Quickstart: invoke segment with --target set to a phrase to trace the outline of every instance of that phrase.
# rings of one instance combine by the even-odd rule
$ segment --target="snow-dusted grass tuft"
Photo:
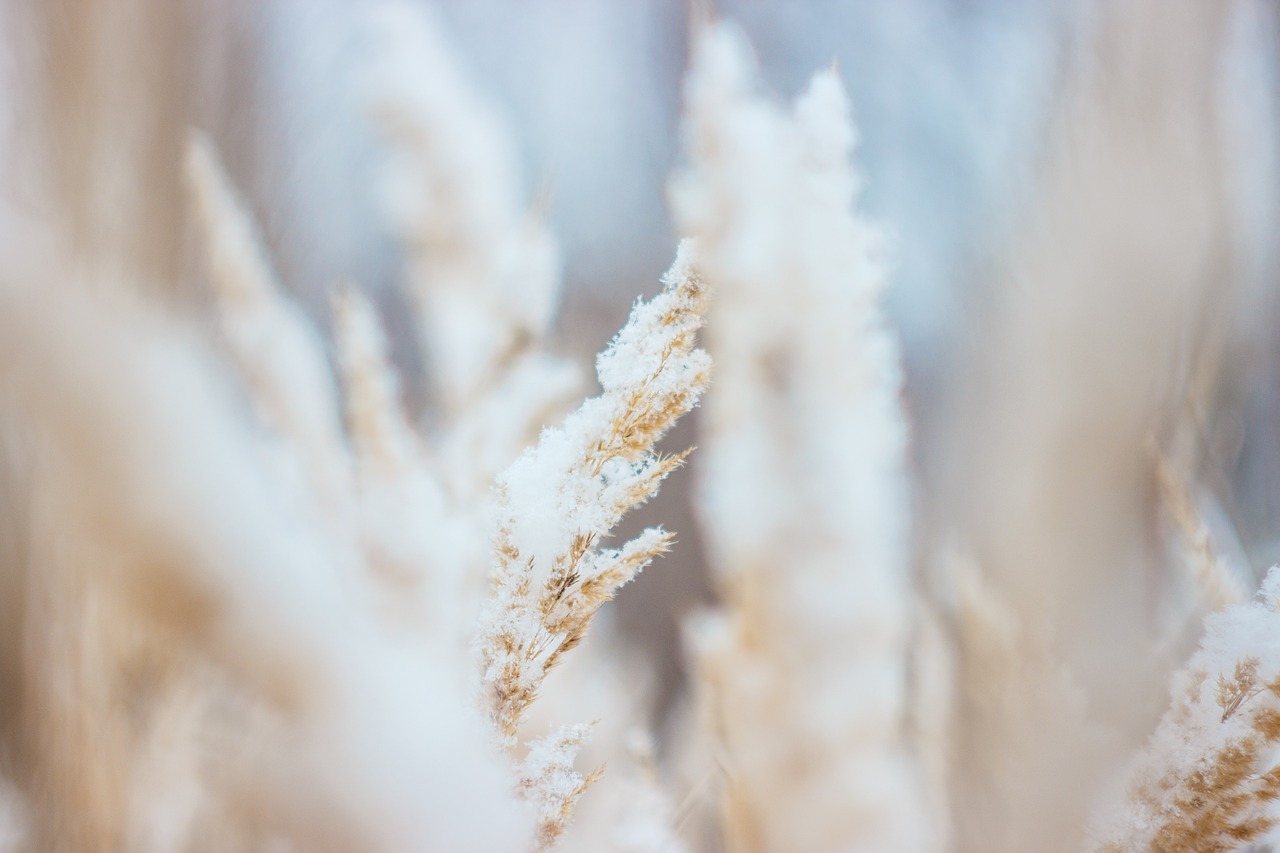
[[[709,380],[710,358],[694,344],[707,304],[707,290],[691,260],[691,248],[683,245],[672,268],[664,277],[664,289],[653,301],[637,303],[624,327],[597,360],[597,373],[604,393],[585,402],[560,427],[545,431],[540,440],[498,479],[495,564],[491,592],[477,641],[488,708],[506,750],[516,750],[521,725],[549,670],[582,641],[596,612],[671,542],[671,533],[652,527],[618,548],[603,548],[603,541],[626,512],[655,495],[663,479],[684,461],[685,455],[663,456],[654,447],[678,419],[693,408]],[[590,778],[582,778],[579,785],[555,787],[567,800],[559,811],[540,806],[545,843],[558,837]],[[581,733],[570,739],[564,730],[529,753],[539,763],[549,742],[566,746],[581,739]],[[549,797],[534,780],[521,783],[541,803]],[[525,764],[521,779],[536,780],[540,775]]]

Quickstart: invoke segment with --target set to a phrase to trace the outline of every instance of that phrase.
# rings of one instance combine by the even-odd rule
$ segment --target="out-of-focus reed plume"
[[[707,330],[719,368],[702,422],[706,452],[699,486],[702,518],[726,604],[694,628],[698,672],[714,705],[711,715],[725,768],[726,838],[734,850],[926,850],[940,840],[926,818],[922,786],[906,740],[906,669],[911,628],[905,421],[897,397],[901,380],[896,347],[880,313],[885,277],[878,231],[853,211],[859,181],[848,160],[855,140],[847,100],[834,72],[818,74],[790,112],[759,94],[748,49],[737,31],[721,25],[700,35],[686,91],[688,166],[671,187],[680,227],[697,238],[702,267],[717,294]]]
[[[429,476],[419,473],[398,488],[416,491],[419,501],[440,501],[444,523],[433,527],[435,565],[430,571],[448,601],[461,596],[463,607],[445,606],[436,616],[455,623],[457,636],[469,644],[490,558],[488,545],[489,491],[496,475],[513,462],[544,426],[564,414],[582,382],[577,366],[550,353],[547,334],[560,288],[558,250],[539,213],[522,209],[518,166],[509,137],[493,110],[471,89],[429,10],[403,1],[370,5],[364,21],[371,60],[361,76],[363,97],[384,138],[382,210],[406,253],[405,284],[417,307],[416,327],[424,342],[426,377],[436,396],[434,412],[421,433]],[[410,522],[384,488],[373,513],[390,529]]]
[[[1215,543],[1206,521],[1197,507],[1186,477],[1175,470],[1173,462],[1163,453],[1156,449],[1154,465],[1161,506],[1165,509],[1181,541],[1202,609],[1207,612],[1217,612],[1245,601],[1244,582]]]
[[[283,440],[291,451],[298,477],[331,513],[341,513],[344,509],[334,505],[347,498],[349,486],[337,391],[319,331],[276,281],[248,213],[233,193],[208,137],[194,132],[187,144],[184,175],[208,265],[220,326],[229,351],[244,380],[253,405],[264,426]]]
[[[397,1],[378,5],[370,23],[378,59],[368,78],[370,105],[391,146],[384,188],[388,218],[408,251],[408,287],[418,306],[434,390],[438,394],[442,423],[455,433],[449,451],[466,456],[474,482],[456,484],[472,493],[483,490],[526,444],[543,420],[562,412],[577,383],[576,370],[540,349],[554,315],[560,286],[558,251],[539,210],[524,210],[519,198],[521,183],[511,140],[492,111],[470,90],[441,35],[422,9]]]

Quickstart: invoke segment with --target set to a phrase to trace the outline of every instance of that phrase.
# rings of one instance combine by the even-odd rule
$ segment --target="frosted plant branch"
[[[667,457],[654,451],[655,444],[697,401],[708,380],[710,359],[694,345],[708,294],[684,246],[664,280],[664,290],[649,303],[637,303],[624,327],[597,360],[597,374],[604,393],[586,401],[558,428],[545,431],[540,441],[498,479],[495,567],[478,637],[481,672],[488,710],[506,749],[514,751],[528,706],[534,701],[548,671],[582,639],[597,610],[670,543],[671,534],[654,527],[617,548],[603,548],[602,541],[627,511],[655,494],[663,478],[682,463],[685,453]]]
[[[517,789],[534,807],[538,822],[538,849],[549,849],[554,846],[573,816],[574,807],[584,791],[602,775],[603,767],[584,775],[573,766],[579,749],[590,734],[591,726],[586,724],[564,725],[551,734],[530,742],[528,753],[520,765]]]
[[[859,182],[848,161],[855,140],[847,101],[834,70],[817,75],[791,112],[758,94],[749,50],[735,30],[718,25],[702,35],[686,87],[686,169],[670,190],[679,227],[698,241],[701,268],[719,295],[708,325],[708,346],[720,368],[703,418],[706,452],[699,506],[727,609],[700,622],[693,633],[700,671],[707,679],[729,768],[730,842],[770,850],[928,850],[932,841],[916,771],[905,742],[905,692],[911,600],[907,559],[906,424],[897,399],[901,382],[897,347],[878,306],[886,281],[878,231],[851,211]]]
[[[1256,601],[1238,604],[1206,618],[1204,636],[1196,653],[1173,681],[1173,700],[1147,746],[1126,771],[1124,792],[1094,820],[1090,850],[1109,852],[1137,850],[1191,850],[1227,853],[1261,840],[1280,822],[1274,805],[1280,798],[1280,764],[1276,764],[1280,737],[1280,570],[1272,569]]]

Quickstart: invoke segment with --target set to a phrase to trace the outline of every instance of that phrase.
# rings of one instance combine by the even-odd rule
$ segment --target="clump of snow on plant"
[[[537,566],[548,567],[577,534],[606,535],[629,506],[624,497],[650,474],[659,457],[651,449],[629,450],[603,458],[599,448],[618,424],[627,421],[639,398],[654,406],[699,385],[710,370],[710,357],[702,350],[674,351],[674,343],[693,334],[702,325],[693,296],[677,285],[691,276],[691,246],[682,246],[670,271],[663,278],[665,290],[648,302],[637,301],[626,324],[597,359],[597,375],[604,393],[584,402],[559,428],[545,429],[537,446],[526,451],[499,479],[505,510],[499,523],[507,527],[525,559],[531,559]]]

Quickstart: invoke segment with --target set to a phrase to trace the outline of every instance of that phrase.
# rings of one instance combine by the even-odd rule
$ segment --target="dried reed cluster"
[[[380,245],[395,286],[345,276],[294,288],[279,231],[223,133],[200,131],[181,85],[129,70],[111,17],[58,9],[0,10],[48,46],[24,134],[0,122],[0,153],[42,151],[0,204],[0,292],[0,851],[442,850],[681,851],[1238,851],[1280,844],[1280,574],[1264,580],[1233,523],[1225,469],[1244,356],[1232,333],[1246,279],[1274,272],[1240,234],[1260,206],[1241,188],[1221,83],[1225,44],[1250,3],[1132,0],[1090,5],[1069,42],[1025,195],[974,254],[984,340],[956,345],[944,390],[910,387],[888,303],[903,254],[928,249],[923,236],[872,219],[851,104],[839,68],[818,72],[793,102],[772,94],[743,32],[728,23],[692,20],[678,163],[667,189],[680,245],[656,295],[640,300],[594,363],[599,392],[590,395],[556,325],[563,271],[546,204],[527,200],[516,140],[462,71],[443,24],[414,3],[389,0],[361,7],[357,94]],[[669,551],[684,571],[707,570],[711,603],[616,620],[614,597]],[[654,660],[636,640],[678,633],[682,661]],[[188,14],[176,3],[147,27],[178,38]],[[691,506],[681,538],[649,520],[681,518],[673,490]],[[697,408],[695,454],[679,424]]]
[[[666,277],[664,293],[633,310],[630,320],[596,362],[603,393],[571,414],[562,428],[544,431],[538,443],[498,479],[496,561],[489,604],[481,620],[478,645],[490,712],[507,749],[513,749],[529,706],[537,697],[547,672],[582,641],[596,612],[671,542],[671,533],[652,527],[616,549],[599,545],[627,511],[652,497],[668,474],[682,463],[686,455],[661,456],[653,446],[695,404],[708,379],[709,358],[693,344],[709,294],[684,253]],[[534,742],[521,770],[521,785],[537,800],[543,846],[551,846],[568,822],[575,802],[594,778],[571,772],[574,749],[586,735],[579,723]]]

